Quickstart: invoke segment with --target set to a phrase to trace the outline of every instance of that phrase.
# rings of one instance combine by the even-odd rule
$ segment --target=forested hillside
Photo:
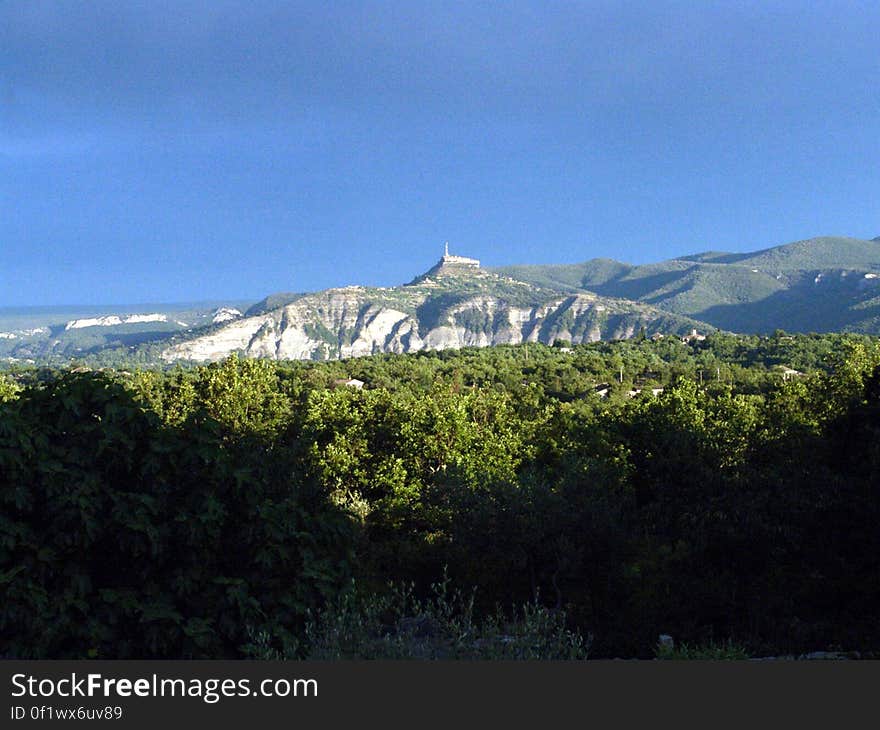
[[[880,341],[861,335],[792,336],[779,332],[766,338],[716,334],[686,343],[675,337],[551,347],[535,344],[366,357],[324,363],[229,359],[209,365],[169,370],[10,369],[0,377],[0,656],[53,658],[387,657],[556,658],[652,656],[659,633],[697,644],[733,644],[754,655],[815,650],[880,651],[880,494]]]
[[[801,332],[855,331],[880,335],[880,241],[841,237],[820,237],[747,253],[708,252],[637,266],[606,259],[594,259],[578,264],[556,265],[509,266],[498,269],[499,273],[543,286],[571,292],[588,291],[601,295],[638,301],[681,316],[688,316],[722,329],[746,333],[769,333],[779,328]]]

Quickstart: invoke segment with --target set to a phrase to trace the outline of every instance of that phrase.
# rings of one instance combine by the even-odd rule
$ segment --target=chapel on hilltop
[[[479,272],[480,262],[478,259],[455,255],[449,253],[449,246],[447,241],[444,248],[444,255],[428,271],[412,280],[409,285],[421,284],[427,280],[436,279],[447,277],[455,277],[461,274],[470,274]]]
[[[449,246],[447,241],[444,248],[444,254],[438,263],[438,266],[443,267],[467,268],[474,269],[479,268],[480,261],[476,259],[462,256],[452,255],[449,252]]]

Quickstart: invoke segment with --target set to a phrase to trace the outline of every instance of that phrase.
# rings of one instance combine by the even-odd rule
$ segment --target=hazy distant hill
[[[506,267],[496,270],[501,274],[570,292],[589,291],[602,295],[636,300],[667,311],[699,319],[720,328],[744,332],[767,332],[778,328],[794,331],[825,331],[848,330],[879,334],[880,327],[880,241],[838,237],[823,237],[788,244],[750,253],[707,252],[647,265],[635,266],[607,259],[594,259],[580,264]]]
[[[180,304],[151,304],[120,306],[56,306],[0,308],[0,357],[8,360],[40,363],[85,357],[114,349],[130,352],[147,343],[164,340],[176,333],[202,330],[206,327],[216,326],[238,318],[249,303],[200,302]]]

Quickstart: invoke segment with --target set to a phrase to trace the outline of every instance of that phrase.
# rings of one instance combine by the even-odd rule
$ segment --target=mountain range
[[[525,281],[567,292],[589,291],[600,295],[623,298],[648,304],[662,310],[700,320],[716,328],[745,333],[764,333],[778,329],[796,332],[851,331],[880,334],[880,237],[870,240],[839,237],[821,237],[797,242],[749,253],[706,252],[656,263],[636,266],[608,259],[593,259],[579,264],[504,267],[497,272]]]
[[[640,332],[681,335],[718,329],[747,333],[766,333],[780,328],[791,332],[852,331],[880,335],[880,241],[826,236],[747,253],[705,252],[651,264],[633,265],[609,259],[593,259],[576,264],[511,266],[486,270],[474,259],[446,254],[429,270],[406,285],[392,287],[342,287],[311,293],[276,293],[255,304],[241,302],[118,310],[67,310],[65,319],[47,311],[0,310],[0,355],[9,360],[40,361],[98,355],[108,351],[141,356],[135,359],[159,362],[216,360],[234,352],[278,359],[328,359],[372,354],[526,342],[587,341],[628,338]]]

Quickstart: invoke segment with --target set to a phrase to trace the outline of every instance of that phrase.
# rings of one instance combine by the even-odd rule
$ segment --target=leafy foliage
[[[645,338],[562,348],[539,345],[381,356],[326,363],[278,363],[233,357],[213,365],[161,371],[11,370],[0,383],[0,654],[17,657],[557,657],[596,656],[653,656],[657,634],[670,633],[690,647],[742,646],[752,653],[788,653],[834,646],[876,650],[880,645],[876,616],[880,607],[880,342],[857,335],[792,336],[779,332],[767,337],[738,337],[717,333],[700,342]],[[339,385],[351,377],[367,383],[363,390]]]
[[[307,610],[328,595],[345,575],[346,524],[315,488],[256,458],[252,443],[229,441],[222,424],[203,415],[174,428],[163,426],[155,414],[144,411],[123,386],[103,375],[70,373],[39,386],[25,388],[15,401],[4,405],[0,419],[0,463],[2,510],[0,521],[0,634],[4,637],[0,651],[20,657],[234,657],[245,640],[245,627],[267,627],[285,649],[292,650]]]

